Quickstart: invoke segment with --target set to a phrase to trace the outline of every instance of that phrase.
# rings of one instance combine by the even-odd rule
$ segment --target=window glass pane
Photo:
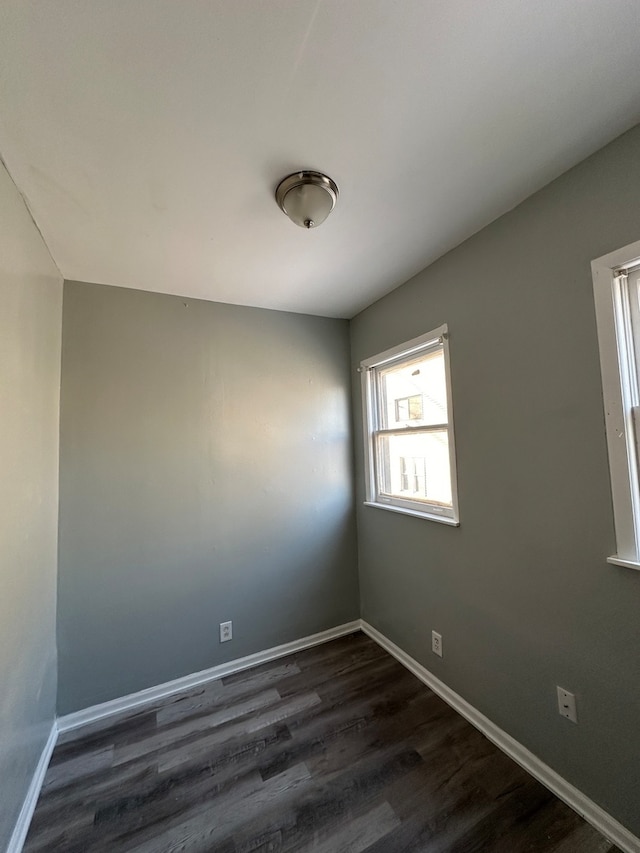
[[[434,351],[420,355],[400,365],[379,369],[380,407],[380,427],[385,430],[406,426],[416,426],[448,423],[444,353],[442,347]]]
[[[425,433],[409,433],[405,435],[381,435],[377,437],[379,484],[380,494],[411,500],[420,500],[451,507],[452,503],[448,435],[446,429]]]
[[[631,272],[628,277],[628,287],[632,329],[633,331],[633,345],[636,364],[636,374],[640,378],[640,272]]]

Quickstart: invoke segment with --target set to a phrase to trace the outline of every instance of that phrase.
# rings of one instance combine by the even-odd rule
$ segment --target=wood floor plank
[[[213,711],[208,715],[187,717],[170,726],[159,727],[156,732],[133,743],[118,747],[114,752],[113,765],[122,764],[144,755],[155,753],[181,742],[193,739],[193,737],[212,730],[220,731],[225,725],[240,718],[249,716],[267,707],[276,705],[281,699],[276,689],[270,689],[250,698]]]
[[[254,714],[251,719],[218,728],[211,729],[204,733],[199,739],[167,749],[159,759],[159,767],[161,771],[167,771],[201,757],[203,752],[213,750],[221,744],[238,737],[249,736],[266,728],[274,726],[301,711],[320,703],[319,697],[314,692],[302,696],[280,702],[268,707],[259,714]]]
[[[576,853],[577,850],[581,853],[612,853],[616,849],[608,840],[594,832],[588,824],[584,823],[572,829],[574,830],[553,849],[553,853]]]
[[[226,686],[220,680],[201,686],[188,694],[178,694],[155,713],[158,727],[188,717],[210,713],[220,704],[229,705],[252,693],[261,693],[276,683],[280,684],[288,678],[299,673],[299,668],[293,663],[288,663],[254,675],[248,670],[245,679]]]
[[[23,853],[363,853],[619,853],[617,849],[492,744],[369,638],[359,632],[182,692],[62,735],[55,749]]]
[[[315,853],[363,853],[373,844],[386,836],[401,824],[389,803],[385,801],[365,814],[348,822],[326,839],[318,842],[314,838],[300,851],[315,851]]]
[[[110,768],[85,779],[83,786],[73,782],[64,787],[41,794],[31,827],[31,834],[38,831],[41,824],[45,825],[60,821],[63,810],[69,811],[91,809],[92,821],[101,804],[110,802],[113,797],[122,796],[122,792],[141,792],[150,784],[154,784],[158,778],[157,766],[146,764],[125,767]]]
[[[50,816],[42,821],[34,823],[30,829],[30,838],[24,849],[24,853],[46,853],[53,850],[66,850],[74,837],[88,834],[92,829],[95,811],[95,802],[80,805],[76,803],[68,804],[58,809],[53,820]]]
[[[272,802],[284,797],[310,778],[305,764],[300,764],[264,783],[260,780],[246,786],[238,796],[238,791],[233,791],[227,796],[209,802],[204,809],[193,810],[189,817],[178,824],[164,829],[162,833],[140,843],[126,848],[132,853],[166,853],[174,851],[206,851],[212,843],[221,842],[251,817],[264,810],[269,808]],[[211,813],[215,809],[215,816]]]
[[[196,686],[190,690],[168,697],[163,705],[155,711],[155,720],[158,725],[162,725],[183,719],[189,716],[207,712],[223,701],[225,691],[220,680],[216,680],[205,684]]]
[[[60,733],[56,745],[54,756],[65,746],[73,749],[75,745],[81,744],[97,746],[104,743],[105,739],[112,743],[122,737],[132,736],[136,737],[139,729],[153,728],[156,724],[156,710],[159,703],[151,703],[141,708],[119,712],[115,714],[103,717],[83,725]]]
[[[170,819],[178,818],[194,807],[206,804],[233,789],[233,796],[237,796],[247,779],[253,787],[256,777],[255,768],[255,749],[248,750],[238,741],[237,751],[226,751],[224,763],[220,758],[213,763],[205,756],[183,769],[178,773],[159,774],[133,791],[123,791],[104,801],[96,811],[94,822],[96,826],[100,825],[100,836],[111,839],[123,833],[129,834],[146,826],[151,826]],[[269,738],[264,738],[262,743],[267,749],[269,743],[279,741],[283,727],[274,727]]]
[[[395,747],[379,755],[369,755],[353,765],[336,772],[318,777],[311,777],[308,784],[300,788],[294,801],[277,804],[278,808],[253,820],[245,826],[236,841],[241,843],[251,836],[281,828],[283,836],[283,848],[288,851],[296,851],[308,844],[310,838],[317,834],[322,837],[338,831],[349,823],[354,812],[360,812],[379,803],[381,794],[389,783],[407,773],[410,768],[420,761],[420,757],[412,750],[399,750]]]
[[[115,748],[111,745],[95,751],[77,754],[65,761],[57,762],[50,766],[43,784],[43,792],[47,793],[70,783],[78,784],[83,777],[91,775],[97,770],[112,766]]]

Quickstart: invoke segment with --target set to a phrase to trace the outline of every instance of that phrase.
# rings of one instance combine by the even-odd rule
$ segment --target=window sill
[[[401,507],[369,501],[364,501],[365,506],[373,507],[420,518],[452,526],[458,527],[460,523],[453,518]]]
[[[640,571],[640,562],[630,560],[626,560],[621,558],[616,555],[614,555],[607,558],[607,563],[635,570]]]

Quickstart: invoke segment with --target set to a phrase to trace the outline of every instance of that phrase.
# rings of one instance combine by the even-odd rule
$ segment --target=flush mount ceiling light
[[[285,177],[279,184],[276,190],[276,201],[285,214],[298,226],[310,229],[322,224],[334,207],[339,194],[337,184],[329,177],[316,171],[302,170]]]

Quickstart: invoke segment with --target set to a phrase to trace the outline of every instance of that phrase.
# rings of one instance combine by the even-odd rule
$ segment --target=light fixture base
[[[338,187],[335,181],[323,173],[310,170],[300,170],[287,176],[278,184],[275,194],[276,201],[283,212],[297,224],[307,229],[311,229],[322,222],[335,206],[339,193]],[[330,207],[324,212],[320,221],[316,223],[312,215],[292,217],[292,210],[287,210],[286,197],[292,191],[307,186],[318,187],[325,191],[330,201]]]

